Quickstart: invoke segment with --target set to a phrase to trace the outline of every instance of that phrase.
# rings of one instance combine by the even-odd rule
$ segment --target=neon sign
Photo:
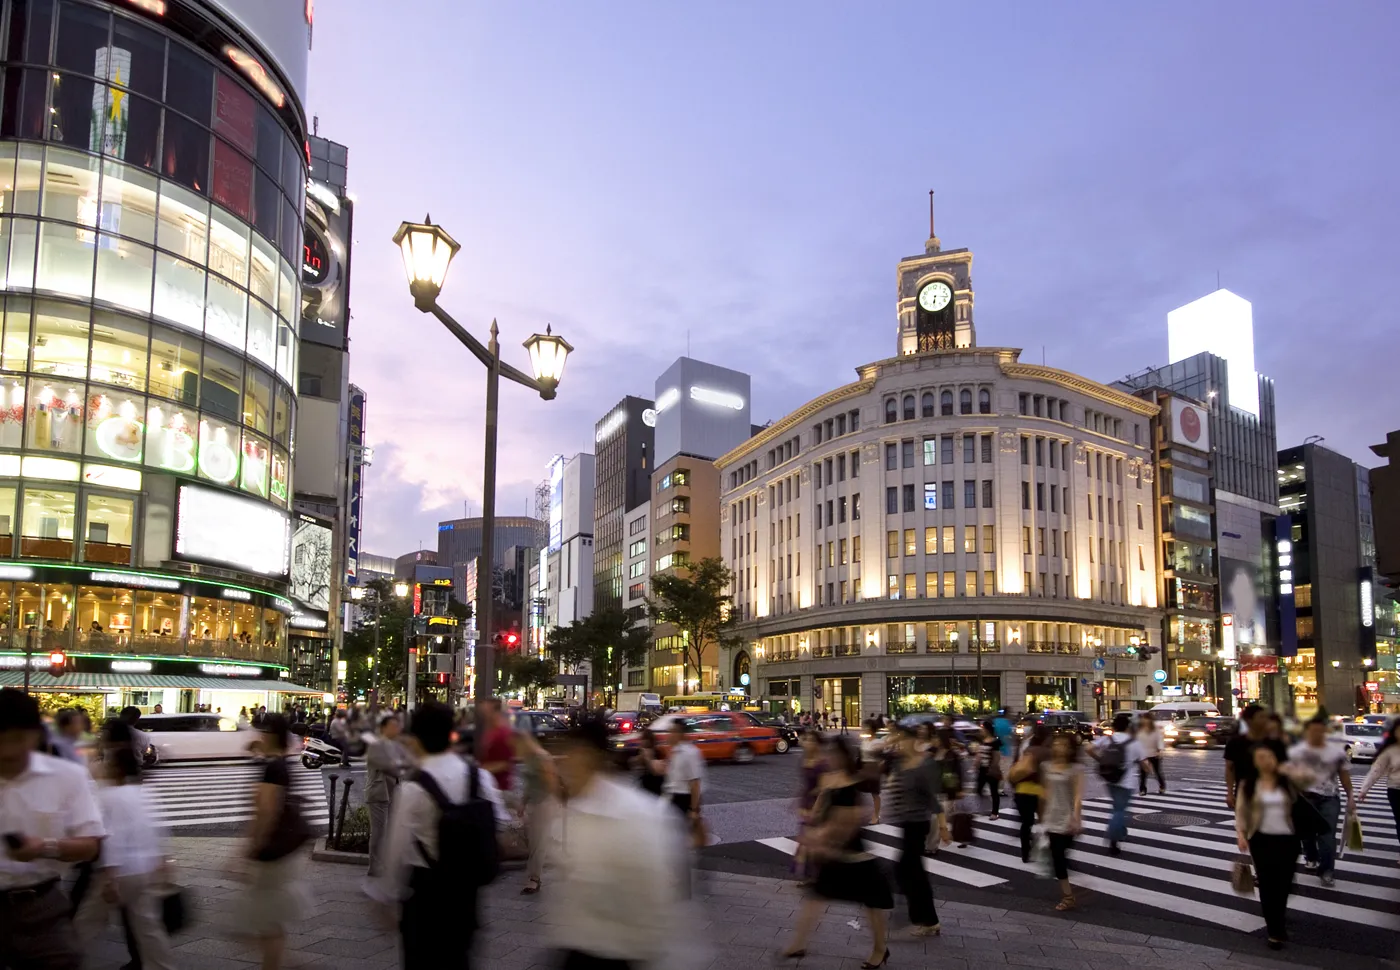
[[[201,421],[198,457],[198,465],[201,472],[211,479],[222,484],[231,484],[238,475],[238,454],[228,443],[229,433],[227,428],[221,426],[212,428],[208,421]]]
[[[263,93],[278,108],[284,107],[286,101],[285,94],[269,75],[266,69],[256,58],[239,48],[229,45],[223,50],[229,60],[242,71],[249,81]]]

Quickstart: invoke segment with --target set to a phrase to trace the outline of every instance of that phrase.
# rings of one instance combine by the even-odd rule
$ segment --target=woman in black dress
[[[866,970],[881,967],[888,961],[887,934],[887,914],[893,907],[892,891],[877,860],[866,851],[860,831],[866,816],[860,800],[860,769],[854,752],[839,736],[827,739],[824,750],[829,771],[823,778],[804,843],[819,872],[801,909],[793,941],[783,956],[794,960],[804,955],[807,940],[822,915],[822,900],[854,902],[865,907],[872,934],[871,957],[861,965]]]

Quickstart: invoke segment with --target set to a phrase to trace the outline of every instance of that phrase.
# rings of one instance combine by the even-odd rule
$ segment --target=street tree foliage
[[[585,663],[590,665],[593,689],[604,693],[606,706],[613,706],[624,668],[645,663],[651,640],[651,632],[645,625],[637,625],[634,617],[626,609],[600,609],[584,619],[572,621],[568,626],[554,628],[547,635],[546,650],[555,660],[575,667]]]
[[[532,657],[521,651],[501,651],[496,654],[498,688],[503,693],[522,692],[531,706],[537,706],[539,691],[553,686],[556,682],[557,662],[544,658]]]
[[[743,641],[734,630],[737,622],[729,592],[733,575],[721,559],[712,557],[700,560],[689,567],[686,574],[662,574],[651,578],[651,595],[647,600],[649,614],[654,623],[671,625],[682,638],[682,693],[689,693],[689,670],[695,670],[698,681],[707,649],[711,644],[720,649],[733,648]]]

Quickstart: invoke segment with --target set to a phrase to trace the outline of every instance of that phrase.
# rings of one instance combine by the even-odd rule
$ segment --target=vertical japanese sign
[[[363,471],[362,454],[365,441],[365,392],[353,384],[349,387],[348,440],[350,459],[350,472],[346,524],[346,578],[349,585],[357,584],[357,563],[361,532],[361,521],[363,497]]]

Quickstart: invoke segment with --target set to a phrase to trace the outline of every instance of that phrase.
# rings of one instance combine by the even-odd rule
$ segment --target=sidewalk
[[[940,970],[971,970],[1002,966],[1056,970],[1237,970],[1336,966],[1335,956],[1309,960],[1303,953],[1271,955],[1257,939],[1240,936],[1235,950],[1190,943],[1191,927],[1181,924],[1183,940],[1136,933],[1059,917],[949,901],[938,904],[944,933],[937,939],[908,938],[902,911],[894,912],[890,967],[898,969],[931,967]],[[696,938],[706,942],[686,945],[684,959],[667,960],[670,967],[700,970],[748,970],[769,966],[789,935],[802,894],[793,883],[764,877],[704,871],[698,874]],[[286,967],[313,970],[398,970],[398,937],[377,924],[359,888],[363,873],[354,867],[307,861],[307,871],[316,916],[289,938]],[[180,878],[194,907],[194,925],[175,939],[181,966],[193,970],[245,970],[258,966],[255,949],[228,934],[229,900],[242,886],[228,875],[228,861],[241,842],[230,838],[172,838]],[[474,967],[507,970],[553,970],[553,955],[541,945],[548,919],[540,897],[518,896],[519,873],[506,873],[489,892]],[[799,970],[855,970],[869,952],[865,915],[849,904],[831,904],[811,943]],[[117,970],[127,959],[116,925],[95,946],[91,968]],[[1346,957],[1352,970],[1365,970],[1367,960]]]

